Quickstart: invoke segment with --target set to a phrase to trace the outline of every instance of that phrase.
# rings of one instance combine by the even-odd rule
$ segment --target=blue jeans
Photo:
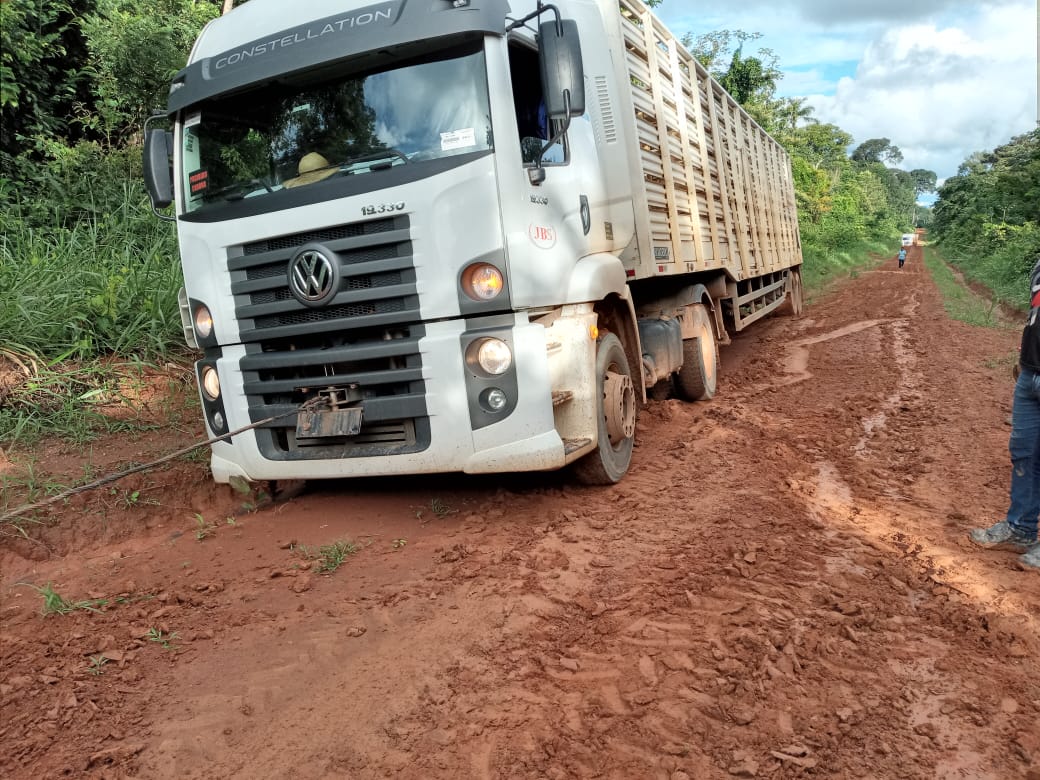
[[[1040,373],[1023,368],[1016,383],[1013,397],[1012,428],[1009,441],[1012,469],[1010,493],[1010,505],[1007,515],[1007,521],[1014,530],[1032,539],[1037,537],[1040,508]]]

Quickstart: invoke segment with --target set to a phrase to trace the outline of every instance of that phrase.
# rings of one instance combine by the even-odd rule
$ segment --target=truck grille
[[[429,445],[429,429],[419,341],[424,334],[420,318],[408,216],[399,216],[277,237],[230,248],[228,263],[240,332],[247,351],[240,363],[252,423],[292,411],[317,394],[348,391],[364,409],[361,432],[354,436],[297,439],[295,413],[256,429],[264,457],[281,460],[357,457],[420,451]],[[330,251],[339,267],[341,281],[336,299],[327,307],[313,308],[301,304],[288,289],[288,264],[300,246],[316,241]]]

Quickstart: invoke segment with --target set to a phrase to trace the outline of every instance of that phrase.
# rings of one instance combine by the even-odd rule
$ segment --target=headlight
[[[494,338],[490,338],[482,341],[477,351],[477,364],[490,375],[499,375],[505,373],[510,368],[512,359],[510,348],[505,342]]]
[[[464,270],[461,281],[464,291],[468,297],[481,301],[491,300],[497,297],[502,291],[504,287],[504,280],[501,271],[494,266],[486,263],[475,263]]]
[[[212,332],[213,328],[213,320],[210,312],[205,305],[199,305],[194,314],[194,325],[196,333],[201,339],[208,339]]]
[[[214,401],[218,399],[220,395],[220,381],[216,370],[211,366],[205,366],[202,370],[202,389],[204,394],[209,400]]]

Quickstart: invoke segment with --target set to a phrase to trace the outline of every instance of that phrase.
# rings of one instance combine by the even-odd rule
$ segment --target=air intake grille
[[[363,408],[362,430],[357,436],[297,439],[295,414],[258,428],[257,437],[265,456],[276,461],[385,455],[424,450],[430,443],[419,340],[422,336],[408,216],[401,216],[276,237],[230,249],[228,262],[241,336],[248,353],[239,361],[252,422],[290,412],[318,394],[347,395]],[[303,305],[291,292],[288,281],[289,264],[300,248],[315,244],[338,266],[339,289],[326,307]]]

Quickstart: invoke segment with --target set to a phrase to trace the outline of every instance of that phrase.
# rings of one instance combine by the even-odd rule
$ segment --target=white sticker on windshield
[[[475,146],[475,132],[473,128],[467,128],[463,129],[440,133],[442,151],[446,151]]]
[[[195,112],[188,115],[184,122],[184,127],[191,127],[200,124],[201,120],[201,112]]]

